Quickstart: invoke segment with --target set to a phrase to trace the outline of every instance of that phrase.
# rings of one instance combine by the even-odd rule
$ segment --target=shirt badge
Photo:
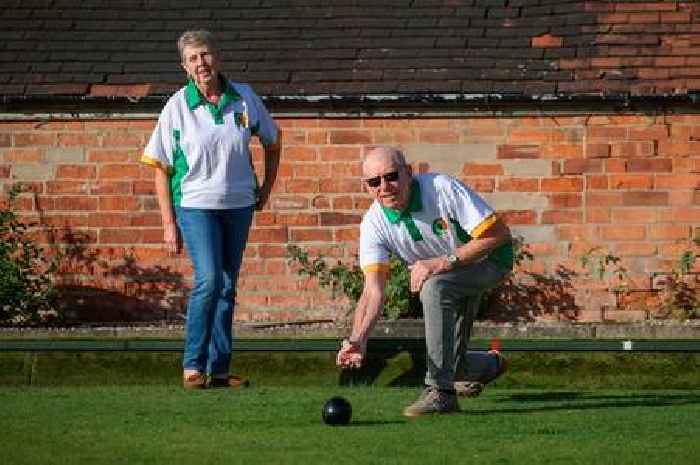
[[[249,120],[246,102],[244,100],[242,103],[243,108],[243,112],[234,112],[234,120],[236,125],[245,129],[249,128]]]
[[[432,226],[432,230],[434,234],[438,236],[442,236],[446,234],[448,229],[448,227],[447,223],[444,219],[440,218],[438,218],[433,221]]]

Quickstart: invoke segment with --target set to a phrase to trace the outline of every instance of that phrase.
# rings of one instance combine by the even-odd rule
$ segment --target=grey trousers
[[[427,356],[427,370],[424,384],[444,389],[453,389],[454,380],[465,380],[467,375],[476,376],[474,371],[480,369],[475,366],[469,369],[469,357],[466,350],[474,318],[478,309],[481,296],[484,291],[495,286],[510,272],[487,260],[461,267],[449,272],[433,276],[424,283],[420,292],[420,299],[423,307]],[[477,357],[474,364],[478,364]]]

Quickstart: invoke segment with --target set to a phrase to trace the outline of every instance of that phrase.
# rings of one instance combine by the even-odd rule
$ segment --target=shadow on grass
[[[500,400],[517,401],[559,401],[576,400],[585,395],[583,392],[569,391],[560,391],[558,392],[526,393],[519,393],[508,396],[507,399],[502,399]]]
[[[422,385],[426,370],[426,362],[425,351],[411,351],[407,353],[397,351],[395,352],[369,353],[365,362],[360,369],[345,369],[340,373],[339,384],[343,386],[368,385],[380,384],[395,387],[413,387]]]
[[[700,394],[690,393],[666,394],[633,394],[616,396],[612,395],[590,395],[584,392],[567,391],[563,392],[519,393],[500,397],[496,402],[523,402],[523,408],[487,409],[470,409],[462,412],[466,415],[486,415],[510,413],[515,414],[526,414],[540,412],[567,410],[586,410],[635,407],[665,407],[681,405],[700,404]],[[541,405],[540,402],[557,402],[557,405]],[[535,405],[528,405],[529,401]]]
[[[373,420],[365,420],[361,421],[353,421],[349,424],[343,427],[352,427],[373,426],[383,426],[403,424],[406,422],[400,421],[395,421]]]

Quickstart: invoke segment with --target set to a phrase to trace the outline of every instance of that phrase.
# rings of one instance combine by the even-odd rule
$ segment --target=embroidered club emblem
[[[440,218],[438,218],[433,221],[432,226],[432,230],[434,234],[438,236],[442,236],[446,234],[448,229],[447,223],[444,219]]]

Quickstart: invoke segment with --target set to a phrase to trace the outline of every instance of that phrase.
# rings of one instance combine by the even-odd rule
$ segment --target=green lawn
[[[399,412],[419,394],[418,388],[303,386],[260,386],[242,391],[215,390],[187,393],[176,385],[124,386],[0,387],[0,451],[3,463],[16,465],[27,464],[267,464],[514,464],[696,464],[700,455],[700,390],[602,390],[489,389],[479,398],[461,400],[462,415],[405,420]],[[353,404],[353,421],[348,427],[331,427],[321,424],[320,410],[324,400],[334,395],[346,396]]]

